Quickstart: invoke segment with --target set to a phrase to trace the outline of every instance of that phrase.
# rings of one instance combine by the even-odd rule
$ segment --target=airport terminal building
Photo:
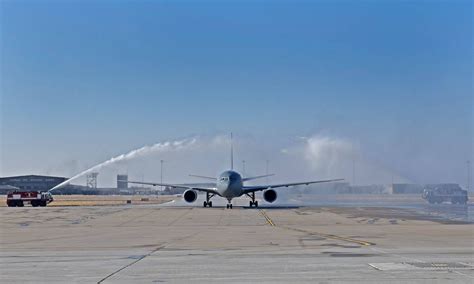
[[[22,176],[18,176],[4,177],[0,178],[0,186],[8,186],[18,188],[22,190],[42,191],[46,191],[68,179],[64,177],[47,176],[35,175],[26,175]]]

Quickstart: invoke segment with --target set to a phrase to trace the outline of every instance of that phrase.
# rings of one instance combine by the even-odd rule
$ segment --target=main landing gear
[[[206,195],[206,201],[203,202],[203,207],[210,207],[211,209],[212,205],[212,201],[209,200],[216,194],[211,194],[207,192]]]
[[[254,207],[252,206],[258,207],[258,201],[255,200],[255,192],[250,193],[252,194],[247,194],[247,196],[248,196],[253,200],[249,201],[249,207]]]

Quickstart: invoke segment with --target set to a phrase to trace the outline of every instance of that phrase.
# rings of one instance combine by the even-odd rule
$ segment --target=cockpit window
[[[228,181],[229,179],[229,177],[221,177],[220,180],[223,181]]]

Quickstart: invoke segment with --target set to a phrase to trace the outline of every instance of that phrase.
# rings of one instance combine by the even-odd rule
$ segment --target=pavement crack
[[[126,265],[111,273],[97,282],[98,284],[102,283],[106,280],[120,272],[125,269],[137,263],[147,257],[160,250],[165,247],[164,245],[156,248],[147,254],[142,256],[136,260]]]
[[[355,243],[364,246],[372,246],[376,245],[375,243],[367,241],[353,239],[351,238],[340,236],[332,234],[328,234],[317,232],[300,229],[294,228],[287,226],[278,226],[281,228],[288,229],[286,230],[291,230],[304,233],[311,235],[315,235],[319,236],[323,238],[338,240],[346,242]]]
[[[172,226],[174,224],[186,215],[191,212],[193,208],[190,208],[188,209],[182,214],[168,224],[168,226]]]
[[[137,216],[136,216],[130,219],[119,224],[118,227],[121,227],[131,222],[133,222],[140,218],[148,216],[153,214],[157,212],[155,211],[151,210],[153,211]]]

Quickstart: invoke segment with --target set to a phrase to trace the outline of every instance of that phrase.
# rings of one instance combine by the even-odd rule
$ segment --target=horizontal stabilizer
[[[191,174],[188,176],[200,178],[204,179],[213,180],[215,181],[216,179],[216,177],[211,177],[199,175],[195,175]]]
[[[242,178],[242,181],[246,181],[253,180],[265,177],[273,176],[276,174],[266,174],[268,175],[264,175],[251,177]]]
[[[118,180],[129,184],[137,184],[155,186],[161,186],[174,188],[187,189],[206,192],[211,193],[219,194],[216,190],[216,186],[209,187],[205,187],[197,186],[182,184],[173,184],[154,182],[142,182],[136,181]]]

